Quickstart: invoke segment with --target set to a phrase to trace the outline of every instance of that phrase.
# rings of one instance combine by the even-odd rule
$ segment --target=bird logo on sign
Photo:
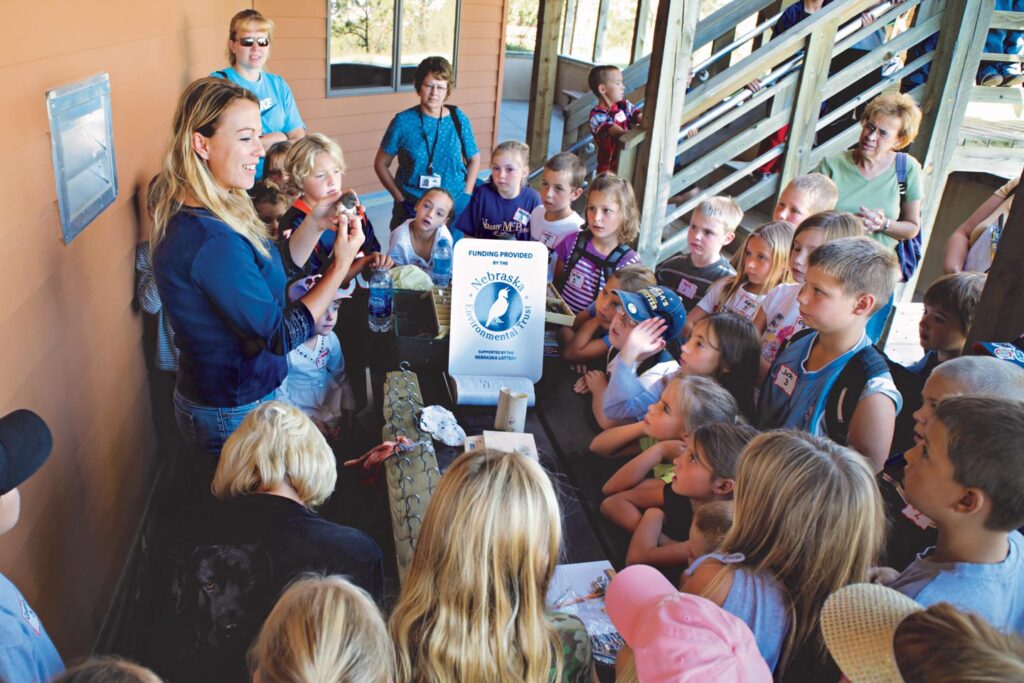
[[[498,292],[497,298],[490,307],[484,327],[491,328],[496,323],[500,322],[501,318],[506,314],[509,308],[509,288],[505,287]]]

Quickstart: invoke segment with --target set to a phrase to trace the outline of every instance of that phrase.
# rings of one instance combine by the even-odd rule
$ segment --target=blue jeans
[[[234,407],[213,407],[197,403],[185,397],[175,390],[173,398],[176,422],[186,445],[194,453],[214,456],[213,461],[215,462],[226,440],[237,428],[248,413],[259,404],[275,399],[276,389],[260,400],[247,404]]]

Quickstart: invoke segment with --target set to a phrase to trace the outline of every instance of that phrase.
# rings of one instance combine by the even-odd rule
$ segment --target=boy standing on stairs
[[[599,101],[598,106],[591,110],[589,120],[590,129],[597,149],[597,175],[606,172],[616,173],[618,161],[617,139],[627,131],[639,125],[642,119],[642,111],[632,103],[625,99],[625,88],[622,71],[617,67],[610,65],[600,65],[591,69],[588,78],[588,85]]]

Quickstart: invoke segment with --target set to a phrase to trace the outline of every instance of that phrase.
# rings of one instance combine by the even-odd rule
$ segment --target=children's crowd
[[[632,186],[615,174],[614,142],[643,116],[625,97],[620,70],[601,66],[591,73],[590,86],[601,102],[591,115],[601,172],[584,187],[586,168],[572,153],[558,153],[544,164],[539,193],[527,185],[528,147],[513,141],[494,147],[489,180],[479,183],[461,214],[448,190],[431,186],[382,246],[353,192],[344,188],[345,159],[338,145],[320,133],[274,145],[265,156],[265,176],[251,190],[252,207],[285,260],[289,302],[308,301],[332,266],[337,242],[357,242],[357,252],[307,339],[287,351],[288,375],[276,395],[248,413],[212,462],[212,491],[221,504],[184,524],[167,542],[167,575],[157,618],[168,620],[168,660],[147,662],[173,680],[336,681],[594,681],[596,674],[589,639],[579,619],[548,610],[545,598],[563,547],[560,503],[547,473],[532,459],[486,450],[463,453],[444,473],[422,522],[414,557],[389,616],[382,615],[382,552],[366,534],[322,520],[314,511],[335,490],[336,474],[329,444],[350,432],[356,404],[334,328],[347,302],[375,270],[412,266],[433,277],[437,244],[467,238],[536,240],[550,249],[549,279],[576,316],[559,334],[560,354],[579,372],[573,388],[589,402],[596,430],[590,457],[615,459],[619,467],[603,486],[602,514],[632,534],[624,568],[607,589],[607,612],[628,645],[618,656],[615,679],[623,681],[850,681],[1024,680],[1024,454],[1024,351],[1010,344],[964,349],[985,276],[961,272],[936,279],[925,295],[919,338],[926,355],[910,368],[899,367],[874,346],[866,324],[892,297],[901,272],[895,251],[866,236],[860,217],[834,210],[840,192],[823,174],[798,176],[783,189],[771,220],[744,234],[731,260],[722,252],[739,236],[743,210],[730,196],[707,197],[692,212],[685,250],[649,270],[633,249],[641,221]],[[302,226],[330,202],[363,220],[357,237],[326,229],[310,236]],[[153,675],[121,660],[103,660],[70,670],[57,680],[91,680],[87,667],[121,671],[119,680],[153,681]],[[60,670],[53,656],[34,671],[5,653],[7,669],[41,681]],[[175,371],[171,321],[161,317],[161,370]],[[151,278],[139,278],[147,313],[162,312]],[[167,198],[152,198],[157,221],[166,221]],[[139,251],[140,274],[152,273],[150,250]],[[235,614],[238,594],[251,595],[248,612]],[[244,581],[221,580],[217,567],[229,567]],[[28,474],[3,482],[7,493]],[[585,194],[584,216],[572,207]],[[297,263],[307,241],[308,264]]]

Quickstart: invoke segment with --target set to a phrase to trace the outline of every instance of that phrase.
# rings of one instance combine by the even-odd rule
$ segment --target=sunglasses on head
[[[260,37],[256,38],[252,37],[246,37],[238,39],[237,42],[244,47],[251,47],[255,44],[261,47],[267,47],[270,43],[270,39],[267,37]]]

